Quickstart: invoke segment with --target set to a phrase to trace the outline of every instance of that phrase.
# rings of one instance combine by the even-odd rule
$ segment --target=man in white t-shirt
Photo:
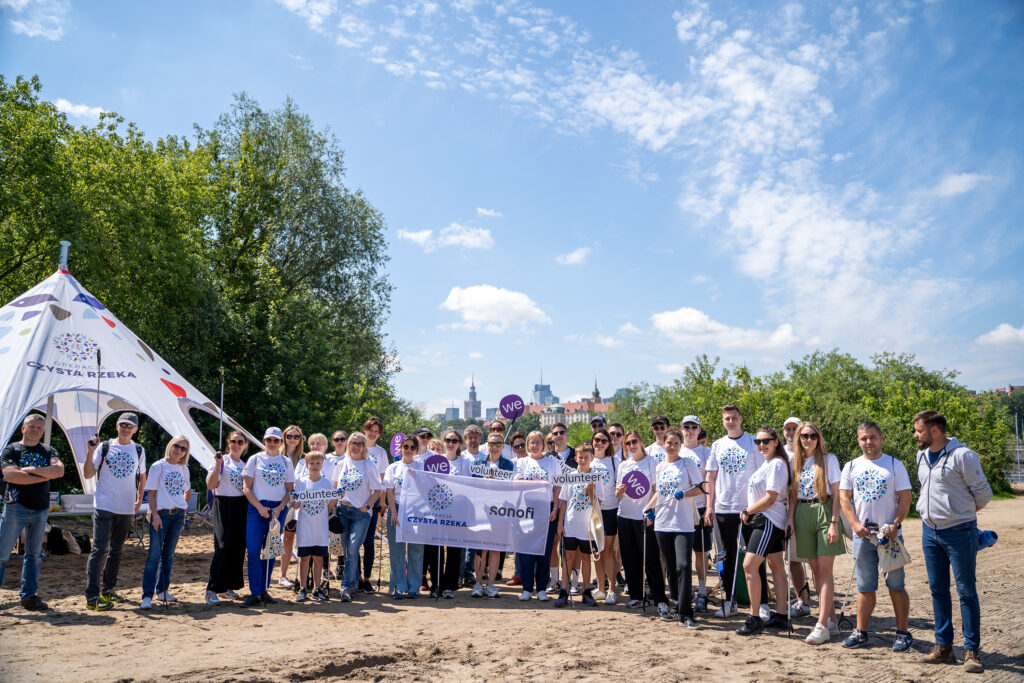
[[[707,495],[701,495],[694,498],[696,506],[695,533],[692,545],[695,556],[698,581],[698,591],[694,607],[695,611],[703,612],[707,610],[706,584],[707,552],[713,549],[713,541],[712,526],[704,523],[707,501]],[[710,449],[699,444],[697,436],[701,428],[700,419],[695,415],[686,415],[681,422],[683,441],[680,457],[691,459],[697,466],[703,480],[706,474],[706,464],[710,454]]]
[[[742,430],[743,417],[735,404],[728,404],[722,407],[722,422],[727,434],[713,443],[706,467],[708,502],[705,514],[705,524],[717,524],[726,555],[722,580],[726,590],[726,598],[721,609],[716,612],[716,616],[728,616],[738,613],[732,597],[738,553],[739,531],[741,527],[740,513],[747,507],[747,489],[750,478],[765,461],[755,446],[753,436]],[[762,594],[761,604],[767,604],[766,584],[762,581]]]
[[[377,538],[377,529],[380,512],[384,509],[382,499],[373,507],[369,525],[369,530],[362,546],[362,575],[358,584],[359,592],[367,594],[375,592],[374,588],[370,580],[375,558],[374,545]],[[387,450],[376,443],[383,431],[383,422],[380,417],[372,416],[364,422],[363,429],[368,443],[367,456],[375,462],[379,474],[381,485],[389,463]]]
[[[651,422],[651,428],[655,438],[655,442],[646,447],[647,454],[662,462],[666,461],[665,436],[669,427],[669,419],[663,416],[655,416]]]
[[[125,600],[115,590],[124,542],[141,504],[146,478],[145,450],[131,439],[139,427],[137,414],[125,412],[119,416],[117,422],[118,437],[101,443],[98,435],[90,437],[83,469],[84,478],[96,477],[93,519],[93,539],[87,566],[86,606],[88,610],[104,611]],[[101,564],[103,589],[101,594],[100,587]]]
[[[858,591],[857,628],[842,643],[845,648],[859,648],[868,645],[868,627],[875,604],[878,579],[878,533],[884,534],[883,538],[890,543],[901,536],[900,529],[911,505],[911,485],[907,471],[902,462],[882,452],[883,436],[878,423],[867,421],[858,426],[857,437],[862,455],[848,462],[843,469],[839,488],[841,505],[854,534],[853,553]],[[914,641],[907,628],[910,602],[904,586],[904,569],[900,568],[887,574],[885,580],[892,600],[896,621],[896,637],[892,649],[897,652],[907,652]]]

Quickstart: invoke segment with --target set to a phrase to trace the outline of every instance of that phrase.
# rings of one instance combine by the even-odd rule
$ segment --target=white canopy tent
[[[48,414],[68,438],[81,477],[88,440],[107,416],[127,410],[146,414],[172,435],[186,435],[191,443],[191,455],[207,468],[213,463],[215,450],[197,428],[189,411],[198,410],[220,417],[220,408],[187,381],[77,282],[64,267],[30,290],[0,309],[0,435],[9,440],[26,415],[34,409]],[[242,431],[255,445],[260,442],[225,414],[225,426]],[[84,491],[92,494],[95,479],[82,480]]]

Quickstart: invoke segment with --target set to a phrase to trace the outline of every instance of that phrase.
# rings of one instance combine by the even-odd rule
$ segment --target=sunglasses
[[[451,444],[456,444],[460,443],[460,439],[448,438],[447,438],[443,440],[445,441],[443,442]]]
[[[264,440],[265,442],[278,443],[282,440],[281,439],[276,437],[266,437]]]
[[[565,435],[568,433],[566,431],[562,430],[558,431],[551,432],[551,436],[560,436]]]
[[[401,446],[402,451],[403,450],[415,450],[414,446],[410,444],[405,444]]]
[[[698,430],[701,428],[697,425],[682,425],[682,429],[688,431],[694,430]]]
[[[806,440],[817,440],[819,436],[815,433],[802,433],[799,438]]]
[[[602,437],[596,437],[591,440],[595,443],[609,443],[609,439],[606,439]]]
[[[489,441],[487,446],[503,446],[503,442],[499,441]]]
[[[432,438],[432,434],[422,434],[417,436],[417,438],[421,439],[425,439],[430,440],[428,439]]]
[[[631,446],[636,445],[640,443],[640,441],[636,439],[632,439],[630,440],[625,442],[626,447],[627,446]]]
[[[347,437],[333,437],[333,442],[343,442],[347,441]]]
[[[609,432],[610,436],[613,438],[621,438],[624,434],[625,433],[619,432]]]
[[[117,427],[120,428],[132,428],[136,426],[130,423],[118,423]]]
[[[657,424],[652,426],[653,431],[662,431],[667,429],[667,426],[663,424]]]
[[[179,444],[181,443],[177,443],[172,445],[172,449],[188,452],[189,448],[187,445]]]
[[[229,443],[234,444],[244,444],[246,443],[244,439],[229,439]]]
[[[513,443],[512,448],[516,450],[523,449],[525,448],[525,443],[517,443],[519,444],[514,444]]]
[[[296,440],[301,439],[301,435],[292,434],[289,434],[285,435],[285,438],[291,440]]]
[[[754,443],[757,445],[766,445],[770,443],[776,439],[773,438],[766,438],[762,439],[754,439]]]

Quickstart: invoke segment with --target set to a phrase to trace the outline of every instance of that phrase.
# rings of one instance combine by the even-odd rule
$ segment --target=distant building
[[[629,390],[628,388],[618,388],[613,395],[613,399],[621,399],[626,395]]]
[[[471,376],[471,385],[468,400],[464,402],[464,415],[467,420],[474,419],[479,419],[481,415],[481,402],[477,398],[475,386],[475,376]]]
[[[452,407],[445,410],[444,418],[445,422],[458,421],[459,419],[459,409],[455,407]]]
[[[498,407],[493,407],[495,408],[490,408],[486,409],[486,422],[490,422],[494,420],[498,413]]]
[[[549,385],[543,383],[543,376],[541,372],[539,385],[535,383],[532,396],[534,404],[543,405],[558,403],[559,398],[552,393]]]

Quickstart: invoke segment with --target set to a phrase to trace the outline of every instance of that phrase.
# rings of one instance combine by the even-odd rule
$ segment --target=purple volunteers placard
[[[436,454],[427,458],[424,462],[424,470],[428,472],[443,474],[449,474],[450,471],[448,459],[442,455]]]
[[[638,500],[644,498],[651,489],[650,483],[646,475],[639,471],[634,470],[624,475],[621,483],[626,486],[626,495],[633,499]]]
[[[391,440],[389,449],[393,459],[398,460],[401,458],[401,443],[406,438],[405,434],[400,432],[394,435]]]
[[[501,414],[504,418],[513,420],[523,415],[525,411],[525,404],[522,398],[515,394],[511,394],[502,398],[499,402],[499,409]]]

